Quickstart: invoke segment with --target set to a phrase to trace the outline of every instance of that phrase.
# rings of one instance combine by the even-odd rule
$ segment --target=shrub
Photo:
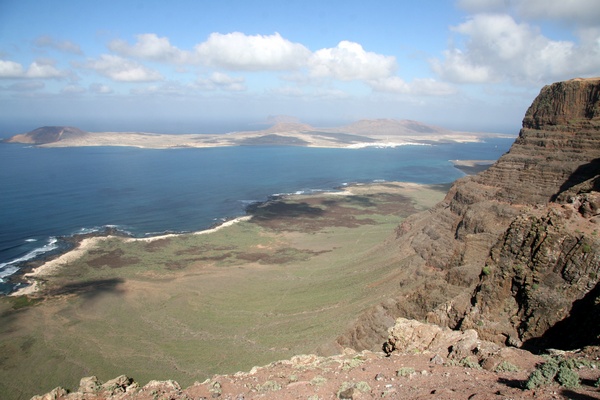
[[[278,382],[269,380],[270,381],[266,381],[263,385],[257,385],[257,389],[259,392],[278,391],[282,389],[282,387]]]
[[[469,357],[464,357],[466,358],[461,359],[459,364],[464,367],[468,368],[477,369],[481,369],[481,367],[478,362]]]
[[[415,372],[414,368],[408,367],[404,367],[400,369],[396,372],[396,374],[397,376],[402,377],[410,376],[414,374],[415,374]]]
[[[324,385],[327,381],[327,379],[322,376],[318,375],[319,376],[316,376],[310,381],[311,385],[315,386],[319,386]]]
[[[491,274],[491,270],[489,266],[484,266],[482,269],[482,274],[485,276],[489,276]]]
[[[580,386],[580,380],[576,370],[581,363],[576,360],[569,359],[569,360],[553,358],[549,358],[545,363],[538,365],[529,377],[525,385],[526,389],[531,389],[550,384],[554,381],[558,382],[562,386],[566,388],[576,388]]]
[[[358,357],[354,357],[354,358],[347,360],[344,361],[342,368],[344,371],[348,371],[353,369],[361,365],[364,361]]]
[[[525,384],[526,389],[533,389],[550,384],[554,379],[558,371],[558,363],[555,359],[551,358],[548,361],[542,364],[538,365],[534,371],[530,375],[528,379]]]
[[[503,361],[495,368],[495,372],[515,372],[519,371],[518,367],[511,363],[507,361]]]
[[[580,386],[580,382],[578,374],[565,363],[561,362],[559,368],[556,378],[557,382],[566,388],[576,388]]]

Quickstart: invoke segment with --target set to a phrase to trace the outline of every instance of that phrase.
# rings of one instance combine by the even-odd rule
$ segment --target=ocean
[[[15,288],[6,278],[18,272],[23,262],[65,250],[67,245],[64,239],[78,234],[96,232],[110,226],[137,237],[156,235],[168,232],[182,232],[203,230],[227,219],[243,215],[248,204],[267,200],[271,195],[329,190],[348,184],[381,181],[403,181],[427,184],[451,182],[464,175],[448,160],[463,159],[495,160],[508,150],[515,138],[505,139],[491,139],[478,143],[402,146],[394,148],[332,149],[296,147],[229,147],[198,149],[174,149],[162,150],[115,147],[43,148],[12,144],[0,144],[0,293],[8,293]]]

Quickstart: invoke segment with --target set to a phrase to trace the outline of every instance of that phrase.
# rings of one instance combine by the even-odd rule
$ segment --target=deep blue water
[[[222,219],[242,215],[249,202],[266,200],[272,194],[331,189],[347,183],[381,180],[426,183],[448,183],[464,175],[448,161],[454,159],[496,159],[508,150],[514,139],[492,139],[483,143],[406,146],[396,148],[326,149],[295,147],[225,147],[221,148],[156,150],[114,147],[64,148],[40,148],[0,143],[0,278],[4,278],[17,269],[19,260],[30,259],[58,246],[57,238],[100,229],[108,225],[113,225],[136,236],[152,235],[170,231],[192,231],[206,229]],[[0,281],[0,292],[9,290],[9,285]]]

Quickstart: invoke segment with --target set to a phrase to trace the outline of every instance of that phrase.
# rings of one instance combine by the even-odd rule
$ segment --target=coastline
[[[92,147],[96,146],[131,147],[146,149],[206,148],[240,146],[293,146],[323,148],[359,149],[373,147],[384,148],[415,145],[417,146],[448,143],[468,143],[477,142],[490,138],[514,137],[514,135],[496,133],[447,131],[442,129],[432,129],[427,133],[404,128],[386,129],[374,127],[366,130],[358,130],[339,128],[318,128],[306,127],[302,128],[284,126],[258,131],[246,131],[223,134],[172,134],[137,132],[81,132],[78,136],[62,137],[53,141],[38,141],[32,133],[15,135],[2,143],[18,143],[47,148],[66,147]]]
[[[41,291],[40,280],[51,275],[57,270],[74,261],[82,257],[90,251],[97,247],[101,242],[110,239],[119,238],[126,242],[151,242],[162,239],[176,237],[189,234],[194,235],[199,235],[210,234],[238,223],[251,220],[252,216],[247,215],[228,220],[214,227],[198,231],[186,233],[176,233],[140,238],[123,238],[122,236],[112,235],[89,236],[79,240],[73,249],[69,250],[50,260],[44,262],[40,265],[32,268],[32,270],[19,276],[19,280],[23,281],[27,286],[22,287],[6,295],[14,297],[26,295],[32,295]]]
[[[47,277],[51,276],[55,271],[82,257],[95,248],[103,241],[110,239],[118,238],[126,242],[143,242],[150,243],[162,239],[178,237],[184,235],[201,235],[210,234],[238,223],[252,220],[253,215],[246,215],[230,219],[206,229],[195,231],[161,234],[155,236],[141,237],[128,237],[126,232],[122,232],[110,227],[107,230],[70,237],[66,239],[74,245],[74,247],[46,260],[42,257],[37,260],[42,264],[31,267],[24,267],[27,272],[13,274],[13,282],[17,285],[24,285],[5,295],[13,297],[38,294],[41,289],[40,283]],[[335,187],[330,190],[304,193],[286,193],[269,196],[266,200],[257,202],[257,204],[265,204],[275,199],[282,200],[289,199],[299,196],[312,196],[316,195],[337,196],[347,196],[368,194],[379,187],[389,185],[398,185],[405,189],[412,191],[424,188],[437,186],[437,184],[424,184],[411,182],[389,181],[375,181],[367,183],[350,183]],[[465,167],[481,162],[489,162],[485,160],[450,160],[456,168],[463,170],[461,166]],[[486,163],[485,168],[489,167]]]

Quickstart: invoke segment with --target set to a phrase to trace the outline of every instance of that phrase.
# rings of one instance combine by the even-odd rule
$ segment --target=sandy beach
[[[28,273],[23,274],[24,280],[29,284],[9,294],[9,296],[18,296],[34,294],[40,290],[40,279],[51,275],[59,269],[85,255],[86,253],[95,248],[103,241],[110,239],[118,238],[128,242],[151,242],[162,239],[180,236],[184,234],[179,233],[177,234],[169,234],[144,238],[130,238],[124,239],[120,237],[111,235],[105,236],[88,237],[81,240],[75,248],[61,255],[56,258],[45,262]],[[225,222],[219,225],[209,229],[193,232],[190,234],[197,235],[210,234],[244,221],[250,220],[252,216],[242,216]]]

